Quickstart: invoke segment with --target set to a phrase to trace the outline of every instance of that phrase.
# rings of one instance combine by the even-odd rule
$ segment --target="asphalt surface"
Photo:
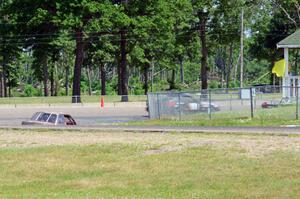
[[[75,119],[79,126],[84,126],[86,127],[91,126],[108,125],[122,123],[126,122],[143,120],[148,119],[148,114],[145,110],[145,106],[129,106],[109,107],[101,108],[96,104],[90,104],[86,105],[72,105],[56,106],[28,105],[13,107],[15,106],[0,106],[0,126],[11,126],[16,127],[21,126],[21,121],[29,120],[34,113],[42,111],[51,112],[68,113]]]
[[[49,128],[50,127],[32,126],[22,126],[21,122],[30,118],[34,113],[38,111],[59,112],[71,114],[75,119],[77,121],[78,125],[74,127],[52,127],[49,129],[62,130],[91,130],[108,132],[112,131],[135,132],[159,132],[163,133],[172,132],[199,133],[238,133],[261,134],[293,135],[300,135],[300,126],[270,127],[198,127],[194,126],[184,127],[149,126],[126,126],[122,125],[124,122],[148,120],[148,114],[145,110],[145,106],[129,106],[109,107],[101,108],[93,104],[91,105],[86,105],[50,106],[39,106],[33,105],[13,107],[15,106],[0,106],[0,128],[29,129]]]

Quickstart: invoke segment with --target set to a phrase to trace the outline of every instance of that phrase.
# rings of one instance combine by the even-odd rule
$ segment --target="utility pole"
[[[2,68],[0,76],[0,97],[4,97],[5,94],[4,93],[5,86],[4,83],[4,77],[5,73],[4,70],[5,72],[4,68],[5,70],[4,63],[4,47],[3,43],[4,39],[2,34],[1,36],[1,40],[2,48],[1,52],[2,60]],[[3,22],[4,18],[5,17],[1,16],[1,21],[0,19],[1,25],[1,30],[4,35],[4,29]],[[1,9],[3,9],[4,1],[2,0],[0,2]]]
[[[243,88],[243,83],[244,67],[244,8],[242,8],[241,15],[241,42],[240,46],[241,44],[240,61],[240,88]]]
[[[152,65],[151,74],[151,92],[153,92],[154,78],[154,63],[152,60],[151,65]]]

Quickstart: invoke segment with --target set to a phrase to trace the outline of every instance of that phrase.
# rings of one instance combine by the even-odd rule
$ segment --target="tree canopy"
[[[300,6],[298,1],[292,0],[177,0],[105,0],[101,1],[91,0],[66,0],[62,1],[52,0],[8,0],[2,2],[0,6],[1,19],[1,38],[0,97],[16,96],[53,95],[72,95],[73,102],[80,102],[81,94],[116,94],[124,96],[121,100],[128,101],[127,94],[146,94],[152,91],[173,90],[206,89],[210,87],[234,87],[239,85],[241,56],[240,57],[241,23],[245,26],[244,33],[245,71],[243,75],[247,85],[260,84],[271,84],[273,79],[270,70],[273,63],[282,56],[282,52],[276,49],[276,44],[281,40],[299,28],[300,22]],[[294,75],[298,75],[298,50],[292,53]],[[241,13],[244,9],[244,21],[241,20]]]

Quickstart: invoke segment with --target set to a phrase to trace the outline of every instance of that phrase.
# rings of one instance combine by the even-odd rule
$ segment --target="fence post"
[[[212,117],[211,111],[212,113],[211,108],[211,91],[210,89],[208,93],[209,97],[209,105],[208,109],[209,113],[209,118],[211,121]]]
[[[299,103],[299,89],[298,91],[299,87],[297,85],[296,88],[296,120],[300,119],[299,118],[299,113],[298,109]]]
[[[147,97],[146,111],[147,109],[148,111],[148,115],[151,120],[153,117],[151,113],[153,112],[150,110],[150,95],[148,92]],[[152,97],[151,98],[152,100]],[[151,105],[152,107],[152,104]]]
[[[230,94],[230,111],[232,111],[232,94]]]
[[[203,93],[202,90],[200,91],[200,95],[199,95],[199,107],[201,107],[201,101],[202,101]],[[200,109],[200,108],[199,108]]]
[[[251,118],[254,118],[253,107],[253,98],[252,87],[250,87],[250,100],[251,114]]]
[[[159,95],[157,92],[157,103],[158,115],[158,119],[161,119],[160,110],[160,104]]]
[[[179,119],[181,122],[181,96],[179,91],[178,95],[179,107]]]

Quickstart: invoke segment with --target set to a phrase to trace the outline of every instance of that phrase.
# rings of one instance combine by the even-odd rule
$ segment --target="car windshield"
[[[76,125],[76,123],[74,119],[69,115],[64,115],[64,120],[65,118],[66,125]]]
[[[42,122],[46,122],[48,119],[50,115],[49,113],[42,113],[37,120]]]

